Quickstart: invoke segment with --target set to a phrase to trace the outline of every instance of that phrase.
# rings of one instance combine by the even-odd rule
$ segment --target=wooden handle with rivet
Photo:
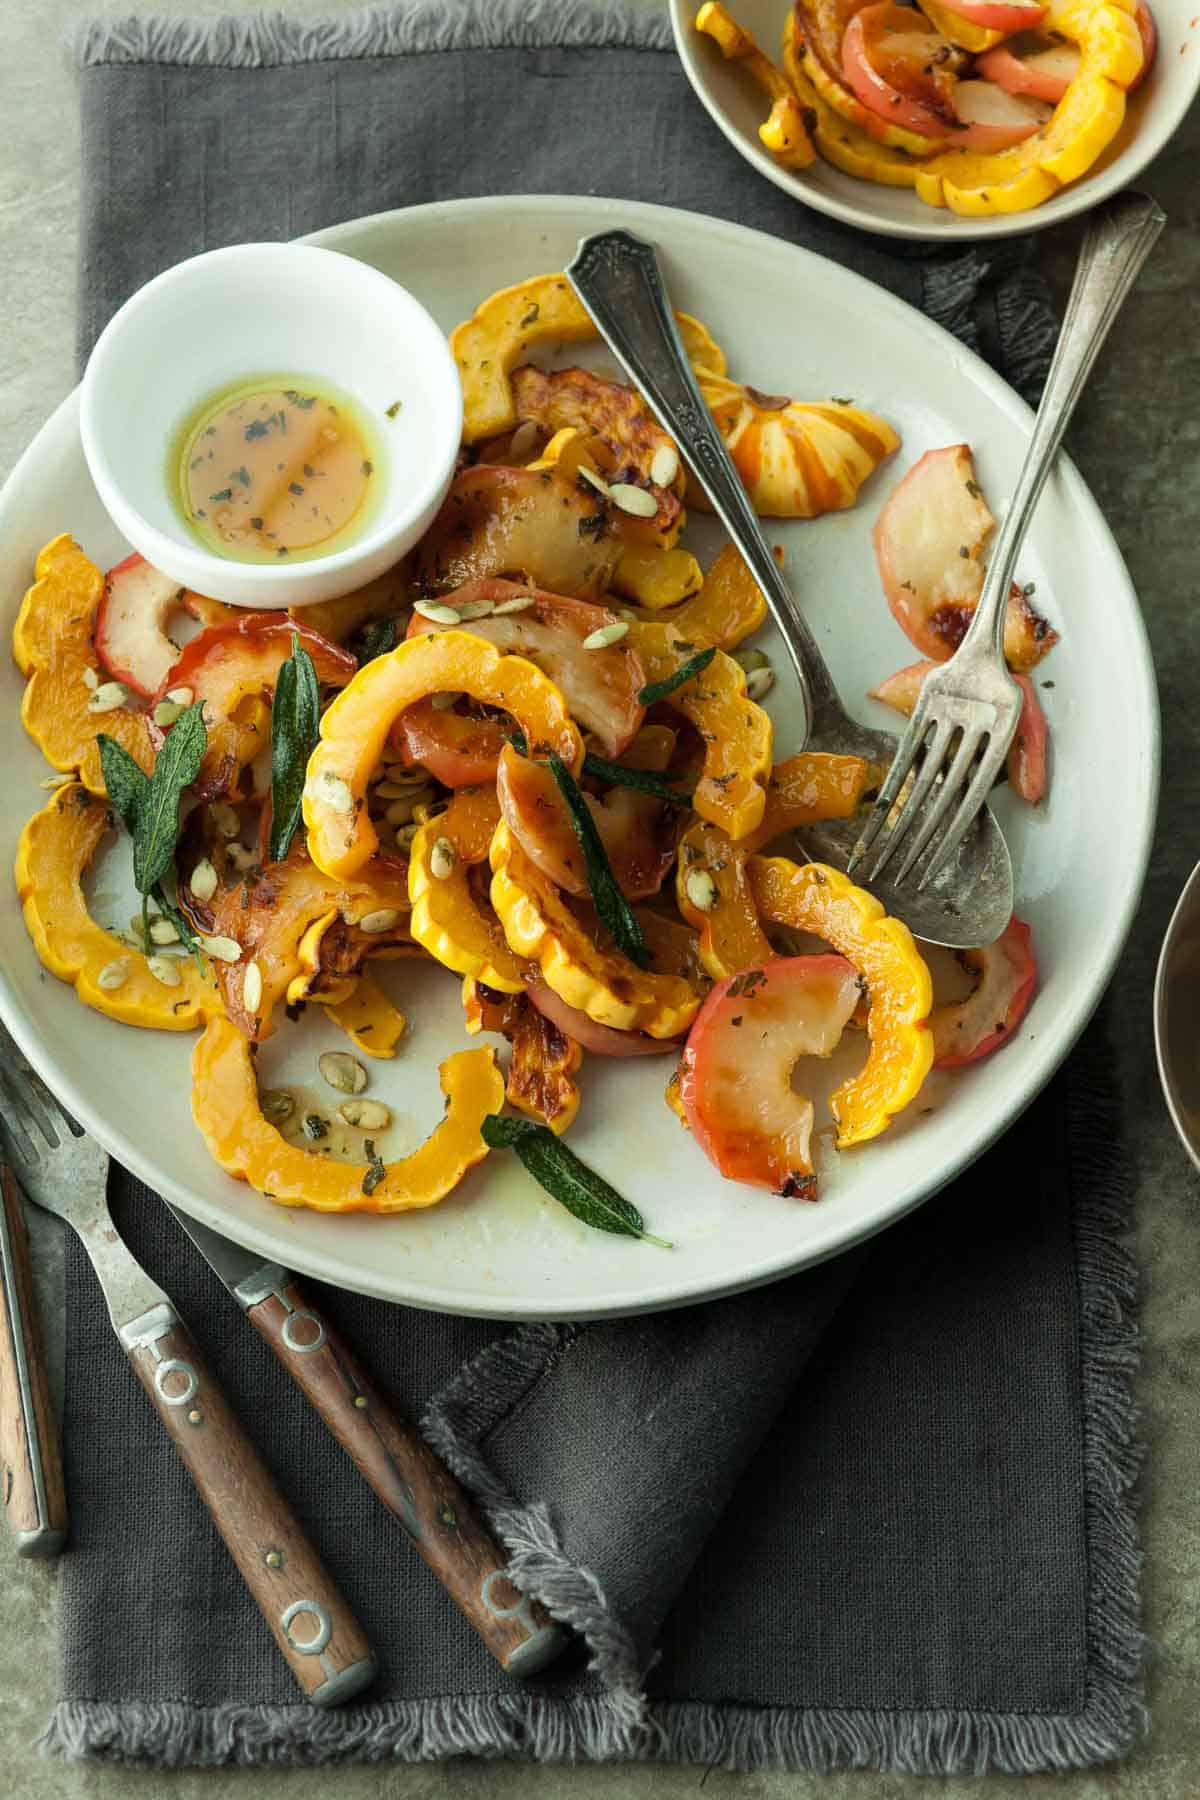
[[[303,1390],[351,1459],[412,1540],[413,1544],[499,1662],[511,1675],[528,1676],[542,1669],[559,1655],[569,1638],[540,1605],[519,1592],[508,1575],[506,1557],[464,1491],[414,1427],[398,1415],[331,1324],[313,1307],[289,1272],[268,1266],[262,1276],[276,1284],[256,1297],[248,1282],[237,1289],[252,1322]]]
[[[339,1704],[361,1691],[375,1677],[376,1662],[363,1632],[208,1371],[187,1328],[169,1304],[160,1306],[121,1332],[129,1357],[306,1698],[319,1707]]]
[[[60,1552],[66,1540],[68,1524],[65,1489],[57,1428],[50,1396],[42,1339],[38,1323],[23,1198],[12,1171],[0,1168],[0,1462],[4,1503],[18,1555],[47,1558]]]

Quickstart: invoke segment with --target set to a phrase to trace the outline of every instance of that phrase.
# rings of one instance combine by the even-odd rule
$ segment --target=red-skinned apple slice
[[[542,984],[533,984],[527,990],[530,1003],[562,1032],[592,1054],[612,1058],[657,1055],[678,1049],[678,1041],[652,1039],[640,1033],[619,1030],[594,1021],[585,1013],[570,1006],[550,989]]]
[[[646,679],[637,653],[622,642],[586,650],[583,642],[595,631],[618,623],[616,613],[598,605],[500,579],[487,579],[472,583],[444,597],[445,604],[463,614],[461,628],[486,639],[503,652],[532,660],[561,689],[571,712],[582,727],[594,734],[607,757],[621,755],[642,724],[644,709],[637,697]],[[450,627],[414,612],[408,628],[408,636],[444,630]],[[512,612],[469,617],[475,605],[496,607],[528,599],[530,604]]]
[[[1128,90],[1132,93],[1145,81],[1156,58],[1158,37],[1156,23],[1152,12],[1145,0],[1137,0],[1136,21],[1143,45],[1144,59],[1142,68]]]
[[[1047,776],[1048,726],[1030,677],[1015,675],[1023,694],[1023,705],[1016,733],[1007,757],[1007,773],[1010,786],[1024,800],[1036,805],[1045,795]],[[906,716],[912,716],[923,679],[936,664],[930,661],[920,661],[899,670],[870,690],[869,695]]]
[[[872,4],[857,12],[846,27],[841,49],[843,75],[860,102],[879,118],[931,139],[943,139],[956,129],[954,62],[958,56],[940,34],[928,27],[918,13],[885,0],[883,4]]]
[[[1029,926],[1014,915],[1002,936],[986,948],[961,951],[958,956],[959,963],[975,977],[975,986],[965,1000],[933,1009],[929,1019],[935,1046],[934,1067],[941,1069],[958,1068],[987,1056],[1010,1038],[1024,1016],[1036,985],[1037,973]]]
[[[146,700],[157,691],[179,655],[179,648],[166,636],[166,620],[180,602],[181,586],[135,552],[107,572],[103,596],[97,609],[94,637],[97,656],[107,673]]]
[[[681,1067],[680,1094],[689,1125],[701,1148],[725,1178],[799,1197],[815,1199],[816,1185],[811,1156],[814,1105],[792,1087],[793,1068],[803,1056],[829,1056],[862,997],[857,974],[846,958],[825,955],[776,958],[727,978],[712,989],[691,1027]]]
[[[1009,34],[1035,29],[1045,16],[1047,8],[1036,0],[938,0],[942,8],[987,29],[1002,31]]]
[[[1079,70],[1081,55],[1076,45],[1056,45],[1019,57],[1005,44],[996,46],[978,58],[975,65],[978,74],[1013,95],[1027,95],[1054,105],[1062,99]]]
[[[961,642],[981,593],[984,571],[980,553],[994,522],[977,482],[969,447],[959,444],[927,452],[894,489],[875,524],[874,542],[881,579],[892,615],[918,650],[935,661],[946,661]],[[1014,582],[1009,599],[1004,648],[1011,667],[1018,672],[1029,672],[1057,641],[1058,635],[1033,607],[1027,594]]]
[[[970,80],[959,82],[955,92],[955,103],[959,119],[966,128],[956,135],[956,143],[967,150],[988,154],[1010,148],[1035,134],[1051,117],[1052,109],[1044,102],[1025,95],[1011,93],[993,82],[982,80]]]
[[[582,897],[590,894],[583,853],[568,809],[548,765],[519,754],[511,745],[504,745],[497,769],[497,791],[502,813],[515,838],[538,869],[565,892]],[[664,822],[664,803],[653,796],[630,788],[612,787],[602,800],[584,794],[618,885],[628,899],[642,899],[658,892],[676,854],[676,829],[673,817]]]
[[[502,720],[436,708],[430,698],[406,708],[393,727],[390,737],[392,748],[406,763],[423,765],[442,785],[452,788],[482,785],[495,781],[499,756],[506,740],[506,727]]]

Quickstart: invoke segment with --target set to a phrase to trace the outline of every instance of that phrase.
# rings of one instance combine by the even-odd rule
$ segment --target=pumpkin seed
[[[701,912],[709,913],[715,907],[719,896],[717,886],[713,878],[706,870],[694,869],[687,876],[685,885],[688,901]]]
[[[654,496],[646,490],[629,483],[617,483],[610,488],[610,497],[620,509],[633,516],[648,518],[656,516],[658,509],[658,503]]]
[[[241,960],[242,948],[238,941],[230,937],[222,935],[211,936],[200,934],[198,940],[202,948],[209,956],[226,963],[235,963]]]
[[[150,927],[150,940],[157,945],[167,945],[181,941],[178,929],[169,919],[160,918],[153,921]]]
[[[531,593],[513,597],[495,605],[494,616],[510,615],[526,611],[535,605],[535,598]]]
[[[596,491],[606,498],[610,496],[611,491],[608,485],[599,474],[587,465],[582,463],[578,466],[577,473],[578,477],[584,480]]]
[[[167,700],[185,708],[192,704],[195,697],[193,688],[187,686],[180,686],[168,690],[165,696]]]
[[[460,693],[453,691],[446,691],[434,694],[431,699],[431,705],[434,710],[439,711],[451,710],[462,697]],[[488,603],[489,612],[493,610],[492,604]]]
[[[429,862],[430,871],[434,878],[441,880],[447,879],[453,871],[457,860],[455,849],[452,843],[446,837],[438,837],[432,846]]]
[[[90,713],[106,713],[124,706],[128,698],[128,691],[123,683],[116,681],[109,681],[95,688],[90,695],[87,706]]]
[[[317,777],[316,784],[319,800],[335,812],[348,814],[354,812],[354,796],[349,784],[340,776],[330,770],[322,770]]]
[[[210,859],[202,858],[193,868],[189,884],[193,896],[203,904],[213,897],[217,889],[218,879],[215,867]]]
[[[434,623],[446,625],[456,625],[461,622],[461,614],[455,608],[427,600],[421,599],[414,603],[413,611],[420,616]]]
[[[386,765],[379,776],[379,780],[384,780],[399,787],[425,786],[429,780],[428,771],[420,764],[410,765],[395,763]]]
[[[108,963],[98,972],[97,985],[104,991],[113,991],[122,986],[127,979],[128,971],[127,959],[119,958]]]
[[[361,1093],[366,1087],[368,1078],[365,1067],[346,1052],[324,1052],[318,1058],[318,1068],[323,1080],[334,1089],[351,1094]]]
[[[256,851],[238,842],[228,842],[225,847],[225,855],[227,860],[237,872],[244,873],[258,865],[258,857]]]
[[[381,783],[376,790],[377,797],[382,800],[391,801],[405,799],[411,805],[423,798],[425,791],[432,795],[432,786],[427,775],[423,775],[420,784],[408,783],[396,783],[389,780]]]
[[[406,824],[412,820],[414,800],[401,798],[393,801],[386,808],[384,816],[388,823],[394,827]]]
[[[222,800],[209,803],[208,815],[213,827],[223,838],[230,839],[236,838],[240,831],[240,822],[238,814],[232,806]]]
[[[769,659],[762,650],[754,648],[734,650],[730,653],[742,669],[748,674],[755,670],[770,667]]]
[[[758,701],[764,698],[774,685],[776,676],[770,667],[752,669],[747,675],[746,684],[747,694],[750,699]]]
[[[583,641],[582,647],[586,650],[594,650],[609,647],[624,638],[629,630],[629,622],[625,620],[617,620],[590,633]]]
[[[262,1000],[263,984],[261,969],[256,961],[251,961],[246,967],[243,979],[242,992],[242,1001],[245,1011],[252,1016],[257,1015]]]
[[[280,1123],[290,1118],[295,1109],[295,1097],[285,1089],[268,1090],[261,1094],[259,1104],[264,1118],[273,1123]]]
[[[172,726],[187,708],[183,705],[166,698],[155,705],[153,713],[154,723],[164,729]]]
[[[85,667],[82,672],[82,678],[85,686],[90,690],[95,691],[99,684],[99,677],[97,671],[93,668],[89,667]]]
[[[392,1123],[390,1109],[379,1101],[367,1099],[354,1099],[340,1105],[338,1111],[341,1118],[350,1126],[366,1130],[384,1130]]]
[[[70,784],[76,779],[73,771],[54,775],[42,780],[39,785],[43,790],[55,790]]]
[[[678,476],[680,465],[678,453],[672,445],[661,445],[655,453],[650,466],[650,479],[656,485],[664,488],[672,486]]]
[[[147,958],[147,966],[151,974],[164,986],[174,988],[182,984],[179,959],[156,954]]]
[[[361,931],[368,934],[377,934],[389,931],[395,926],[399,916],[398,908],[381,908],[368,913],[358,920],[358,926]]]
[[[469,621],[490,615],[495,610],[495,602],[487,599],[481,599],[461,604],[457,609],[460,618],[464,621]]]
[[[399,827],[396,831],[396,843],[397,849],[403,852],[410,851],[420,826],[415,822]]]

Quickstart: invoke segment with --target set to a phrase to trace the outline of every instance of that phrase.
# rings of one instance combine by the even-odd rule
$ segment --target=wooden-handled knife
[[[521,1593],[508,1575],[506,1558],[466,1494],[411,1423],[399,1416],[332,1325],[303,1293],[293,1273],[250,1252],[171,1206],[176,1219],[314,1406],[336,1438],[502,1666],[514,1676],[531,1676],[557,1658],[569,1639],[536,1602]]]

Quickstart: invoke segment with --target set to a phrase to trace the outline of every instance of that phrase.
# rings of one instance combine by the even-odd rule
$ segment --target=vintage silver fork
[[[901,887],[928,851],[915,883],[918,892],[933,883],[955,854],[999,775],[1021,716],[1022,694],[1005,661],[1003,646],[1008,597],[1018,554],[1068,424],[1099,351],[1166,219],[1150,197],[1127,191],[1093,212],[1082,247],[1061,334],[1018,480],[991,557],[978,605],[958,651],[926,676],[908,727],[847,866],[873,883],[897,854],[904,853],[892,880]],[[895,815],[893,810],[910,775],[913,783]]]
[[[116,1335],[306,1697],[317,1706],[337,1705],[360,1691],[375,1677],[375,1658],[354,1616],[204,1364],[193,1338],[166,1293],[144,1272],[118,1234],[106,1203],[107,1153],[87,1135],[35,1073],[7,1032],[0,1026],[0,1143],[29,1200],[58,1215],[76,1231],[100,1280]]]

